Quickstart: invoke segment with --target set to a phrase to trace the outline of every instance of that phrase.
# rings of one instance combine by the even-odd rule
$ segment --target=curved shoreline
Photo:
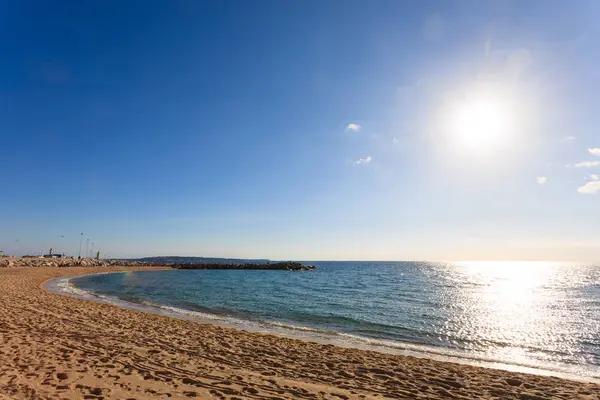
[[[131,271],[140,269],[110,267],[105,268],[8,268],[0,270],[0,393],[15,398],[42,399],[101,399],[186,398],[190,397],[232,399],[236,398],[269,399],[378,399],[382,397],[426,399],[467,398],[492,399],[599,399],[600,385],[545,376],[526,374],[397,355],[334,346],[178,319],[55,294],[43,289],[43,283],[57,278],[99,272]]]
[[[559,378],[600,384],[600,376],[587,376],[565,371],[563,366],[559,365],[545,369],[526,364],[508,363],[494,359],[476,358],[460,352],[444,348],[440,349],[406,343],[391,342],[387,344],[385,340],[364,338],[338,332],[315,329],[298,325],[285,324],[272,321],[262,321],[246,320],[173,307],[157,304],[139,303],[78,288],[70,280],[85,276],[128,272],[126,271],[116,271],[91,274],[85,274],[55,279],[44,283],[44,289],[57,294],[71,296],[79,299],[97,302],[127,309],[144,312],[206,324],[212,324],[223,327],[278,336],[288,338],[361,350],[367,350],[396,355],[430,359],[436,361],[453,363],[515,372],[557,377]],[[63,291],[56,287],[50,288],[51,283],[64,280],[77,290],[85,293],[80,294]],[[149,271],[161,270],[160,267]]]

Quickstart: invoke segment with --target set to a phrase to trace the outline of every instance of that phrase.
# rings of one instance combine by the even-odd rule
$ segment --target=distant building
[[[62,258],[65,256],[62,254],[56,254],[53,252],[53,248],[50,248],[49,251],[49,253],[45,255],[42,256],[45,258]]]
[[[46,254],[42,256],[44,257],[42,258],[63,258],[63,255],[61,254]]]

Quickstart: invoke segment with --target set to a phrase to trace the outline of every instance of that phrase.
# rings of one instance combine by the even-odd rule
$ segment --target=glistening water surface
[[[334,337],[338,340],[456,357],[557,371],[584,377],[600,377],[600,266],[558,263],[478,262],[449,263],[413,262],[316,262],[317,271],[186,270],[144,271],[86,276],[72,279],[71,283],[79,289],[151,307],[157,307],[179,313],[233,321],[259,323],[264,327],[283,328]]]

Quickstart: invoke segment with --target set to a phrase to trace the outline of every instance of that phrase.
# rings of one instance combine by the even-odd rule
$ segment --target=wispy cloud
[[[359,132],[361,129],[361,124],[351,123],[346,126],[345,131],[354,132]]]
[[[582,194],[595,194],[600,193],[600,181],[593,181],[587,183],[583,186],[577,189],[578,192]]]
[[[358,159],[358,160],[352,162],[352,166],[353,165],[357,166],[355,165],[367,164],[371,162],[372,161],[372,157],[370,156],[366,156],[368,157]]]
[[[585,162],[580,162],[572,165],[575,167],[580,168],[588,168],[599,167],[600,165],[600,161],[583,161]]]
[[[572,136],[566,136],[560,139],[560,140],[564,142],[568,142],[576,140],[576,137]]]
[[[595,156],[600,156],[600,148],[589,148],[588,150],[590,153],[591,154]]]
[[[600,176],[596,174],[590,174],[588,178],[593,181],[598,181],[600,180]]]
[[[392,141],[394,144],[399,143],[399,141],[395,136],[392,140]]]
[[[543,185],[547,183],[547,177],[543,176],[541,177],[537,177],[536,180],[539,185]]]

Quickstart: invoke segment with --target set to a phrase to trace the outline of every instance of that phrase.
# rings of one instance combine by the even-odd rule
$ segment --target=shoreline
[[[186,398],[190,397],[232,399],[238,398],[273,399],[279,398],[334,399],[418,398],[437,399],[447,398],[568,399],[600,399],[600,385],[545,376],[521,373],[336,346],[223,327],[148,313],[51,293],[44,288],[45,283],[57,278],[99,272],[117,272],[157,268],[106,268],[7,268],[0,271],[0,392],[14,398],[112,399],[171,398]]]
[[[436,361],[454,363],[492,369],[554,377],[576,381],[600,384],[600,376],[586,376],[558,369],[561,365],[555,365],[555,369],[549,368],[545,369],[530,365],[503,362],[499,360],[471,357],[467,354],[462,354],[457,350],[443,348],[439,349],[408,343],[390,342],[387,346],[384,339],[375,339],[344,334],[334,331],[328,331],[274,321],[248,320],[157,304],[139,303],[115,297],[111,297],[78,288],[70,281],[84,276],[127,272],[125,271],[115,271],[96,274],[87,274],[55,279],[44,283],[43,288],[53,293],[69,296],[83,300],[97,302],[127,309],[191,321],[203,324],[212,324],[226,328],[241,330],[282,337],[360,350],[373,351],[388,354],[430,359]],[[77,290],[73,293],[59,288],[61,280]],[[149,270],[162,270],[158,267]]]

